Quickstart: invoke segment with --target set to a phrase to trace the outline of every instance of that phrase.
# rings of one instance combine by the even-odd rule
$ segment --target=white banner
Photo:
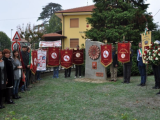
[[[46,61],[47,51],[43,50],[38,50],[37,54],[38,62],[37,67],[37,71],[45,71],[46,69]]]
[[[59,41],[40,41],[39,43],[39,47],[61,47],[61,40],[57,40]]]

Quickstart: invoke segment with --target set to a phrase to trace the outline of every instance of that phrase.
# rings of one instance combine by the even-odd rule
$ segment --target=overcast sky
[[[18,25],[20,25],[24,24],[25,27],[27,24],[28,23],[34,24],[35,25],[41,23],[41,21],[37,22],[37,18],[39,17],[41,10],[42,12],[42,7],[46,5],[51,2],[56,3],[58,3],[62,5],[62,9],[68,9],[77,7],[86,6],[88,1],[88,5],[90,5],[95,4],[92,2],[93,0],[0,0],[0,31],[6,32],[5,33],[9,36],[7,37],[11,38],[11,29],[13,29],[12,34],[12,38],[15,33]],[[160,4],[160,0],[147,0],[147,3],[150,3],[150,5],[148,9],[148,12],[152,12],[152,14],[154,17],[154,22],[159,22],[159,26],[160,25]],[[157,14],[155,17],[154,15],[157,13]],[[156,12],[158,12],[159,10],[159,13]]]

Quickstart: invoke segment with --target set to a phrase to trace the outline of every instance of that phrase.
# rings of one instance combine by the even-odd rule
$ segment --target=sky
[[[24,24],[25,27],[28,24],[26,23],[31,23],[32,25],[36,25],[42,23],[42,21],[37,21],[37,19],[42,11],[42,8],[46,5],[51,2],[53,3],[57,3],[61,5],[62,5],[62,9],[67,9],[85,6],[87,5],[87,1],[88,1],[88,5],[94,5],[93,0],[0,0],[0,31],[1,31],[5,32],[8,36],[9,38],[13,37],[17,29],[18,24],[19,25],[21,26]],[[148,0],[145,2],[150,4],[150,5],[147,11],[152,13],[154,20],[154,22],[159,22],[158,25],[160,25],[160,4],[160,0]],[[13,29],[12,31],[11,33],[11,29]]]

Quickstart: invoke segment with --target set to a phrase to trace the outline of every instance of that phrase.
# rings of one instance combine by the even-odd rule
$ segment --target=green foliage
[[[153,23],[153,19],[150,14],[146,12],[148,7],[148,4],[144,4],[144,0],[132,0],[132,2],[129,1],[131,0],[94,0],[96,8],[95,8],[91,18],[87,18],[88,23],[91,24],[92,28],[91,29],[86,31],[86,37],[95,41],[101,41],[101,42],[106,39],[108,40],[108,42],[122,41],[123,36],[125,36],[126,40],[129,41],[134,41],[133,45],[134,44],[136,44],[138,40],[139,42],[140,40],[140,33],[144,31],[146,24],[147,21],[149,30],[152,30],[156,28],[156,24]]]
[[[40,17],[38,17],[38,21],[39,20],[47,21],[45,20],[50,19],[53,14],[57,11],[58,11],[62,10],[61,6],[62,7],[60,4],[54,3],[50,2],[52,3],[50,3],[44,7],[42,8],[42,12],[40,13]]]
[[[45,26],[46,33],[52,33],[62,30],[62,26],[61,19],[54,14],[53,14],[49,21],[49,23],[50,24],[46,25]]]
[[[160,40],[160,29],[156,30],[152,32],[153,41],[158,40]]]
[[[11,43],[10,38],[6,35],[7,34],[1,31],[0,32],[0,50],[7,49],[11,49]]]

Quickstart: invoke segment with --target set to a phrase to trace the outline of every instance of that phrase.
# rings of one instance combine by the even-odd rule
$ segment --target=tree
[[[59,18],[54,14],[53,14],[49,21],[49,24],[45,26],[46,33],[50,33],[62,30],[62,26],[61,19]]]
[[[49,3],[49,4],[42,8],[42,12],[40,13],[40,17],[38,17],[38,21],[39,20],[47,21],[48,23],[48,21],[55,12],[58,11],[62,10],[61,6],[62,7],[60,4],[54,3]]]
[[[124,35],[127,41],[140,41],[140,33],[144,32],[145,26],[146,28],[146,24],[148,21],[148,26],[150,30],[152,30],[156,28],[156,26],[153,22],[153,18],[152,18],[151,14],[146,12],[148,7],[148,4],[146,4],[145,5],[144,0],[94,0],[96,8],[94,10],[91,18],[87,18],[88,23],[91,24],[92,28],[91,29],[86,31],[86,37],[94,40],[95,41],[102,41],[106,39],[108,40],[108,42],[122,41]]]
[[[23,28],[20,26],[17,27],[18,32],[19,31],[21,38],[23,38],[29,42],[32,46],[34,49],[34,46],[33,45],[37,43],[39,43],[39,42],[41,39],[44,33],[44,29],[42,29],[38,28],[38,29],[33,26],[31,29],[31,24],[29,24],[31,23],[27,24],[26,28],[25,29],[24,31]]]
[[[10,38],[6,35],[7,34],[1,31],[0,32],[0,50],[7,49],[11,49],[11,43]]]

